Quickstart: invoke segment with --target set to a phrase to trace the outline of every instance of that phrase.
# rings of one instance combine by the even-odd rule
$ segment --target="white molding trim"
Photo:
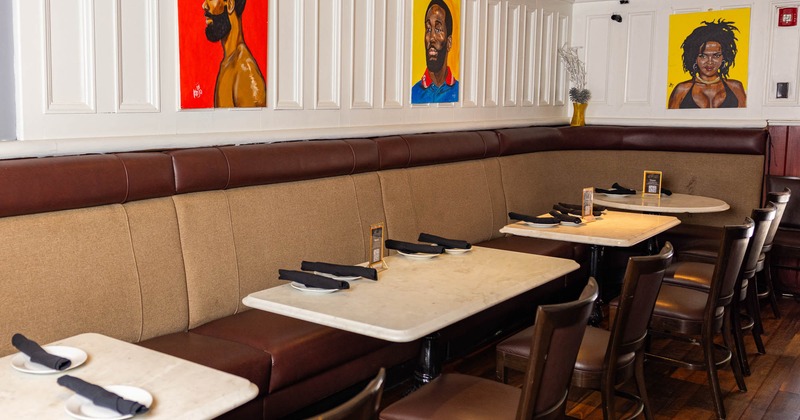
[[[341,86],[342,36],[341,32],[342,0],[316,0],[315,8],[316,24],[314,28],[316,41],[314,70],[315,74],[315,109],[341,109]]]
[[[277,60],[275,68],[276,78],[275,88],[277,98],[274,109],[303,109],[304,59],[304,0],[282,0],[278,2],[271,3],[276,9],[277,22],[273,24],[277,26]],[[285,10],[288,16],[283,15]],[[288,26],[287,30],[282,29]]]
[[[78,39],[74,43],[78,49],[72,57],[76,59],[77,65],[77,80],[73,80],[79,87],[78,97],[68,100],[64,98],[58,98],[56,92],[60,86],[55,86],[55,74],[64,74],[63,69],[55,70],[56,62],[54,46],[54,37],[58,37],[61,41],[68,42],[69,38],[63,34],[53,34],[53,4],[59,4],[63,7],[68,7],[65,0],[44,0],[45,23],[43,27],[45,44],[45,82],[46,108],[45,113],[96,113],[96,107],[94,65],[96,59],[94,33],[94,4],[92,0],[72,0],[78,5],[74,9],[76,20],[59,20],[67,24],[71,24],[75,26],[78,32]]]
[[[130,90],[145,92],[144,101],[126,101],[125,88],[125,77],[130,73],[125,71],[125,38],[123,22],[124,13],[123,4],[124,0],[116,0],[116,6],[115,35],[117,52],[116,57],[116,70],[115,74],[117,107],[118,112],[160,112],[160,64],[159,60],[160,54],[159,42],[160,38],[158,6],[157,0],[127,0],[137,5],[136,9],[142,11],[144,15],[143,41],[145,57],[140,57],[143,61],[137,65],[143,68],[144,85],[136,87],[132,86]],[[128,55],[128,61],[137,61]]]
[[[352,54],[353,60],[351,86],[351,107],[357,109],[368,109],[373,108],[373,96],[375,53],[375,0],[354,0],[353,4],[352,47]]]

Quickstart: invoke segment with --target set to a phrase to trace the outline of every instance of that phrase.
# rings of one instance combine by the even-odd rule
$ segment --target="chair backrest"
[[[743,225],[727,225],[723,227],[723,235],[716,263],[712,277],[708,302],[705,309],[705,315],[706,319],[716,318],[719,314],[717,308],[731,304],[734,294],[734,288],[737,282],[749,243],[754,231],[754,221],[747,216]]]
[[[536,418],[557,418],[563,416],[566,407],[567,397],[573,369],[585,330],[595,301],[598,295],[598,286],[594,278],[590,278],[580,297],[575,301],[551,305],[542,305],[537,308],[529,361],[522,388],[522,393],[517,412],[517,420],[530,420]]]
[[[741,269],[741,279],[751,279],[755,274],[759,258],[761,254],[768,235],[774,223],[773,223],[777,213],[777,208],[770,202],[766,208],[752,209],[751,218],[754,222],[754,232],[750,240]]]
[[[616,376],[616,363],[619,355],[636,351],[643,345],[649,323],[659,292],[666,269],[672,261],[674,251],[671,243],[667,242],[658,254],[650,256],[638,256],[629,258],[624,278],[617,311],[611,329],[611,335],[606,353],[605,363],[612,378]]]
[[[375,378],[371,380],[363,390],[346,402],[330,410],[308,419],[321,420],[371,420],[378,419],[378,410],[380,405],[386,374],[385,369],[381,368]]]
[[[800,177],[778,176],[769,176],[767,179],[767,191],[784,191],[789,190],[789,192],[794,191],[800,191]],[[782,227],[800,228],[800,197],[789,198],[780,223]]]
[[[772,243],[779,227],[782,222],[785,211],[791,197],[791,189],[785,187],[783,191],[772,191],[767,193],[767,204],[771,203],[776,209],[776,213],[766,237],[764,244],[762,248],[762,252],[769,252],[772,246]],[[800,211],[800,207],[798,207],[798,211]]]

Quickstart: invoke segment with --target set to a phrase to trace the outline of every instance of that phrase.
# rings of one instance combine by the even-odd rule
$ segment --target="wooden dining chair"
[[[750,369],[744,342],[744,332],[751,331],[758,352],[763,355],[766,351],[761,336],[763,332],[761,321],[755,278],[762,256],[762,249],[777,213],[777,208],[770,203],[767,208],[753,209],[750,217],[754,222],[754,232],[747,247],[744,260],[734,287],[739,291],[738,298],[734,298],[731,304],[731,325],[738,356],[736,360],[745,376],[750,376]],[[710,290],[715,264],[711,264],[684,260],[673,264],[669,268],[664,278],[664,283],[693,288],[706,292]],[[746,313],[742,313],[742,309],[746,309]]]
[[[747,217],[743,225],[728,225],[723,227],[723,235],[717,261],[714,267],[710,289],[706,291],[671,284],[663,282],[650,321],[649,332],[656,337],[667,337],[675,342],[682,341],[699,345],[702,352],[702,360],[682,359],[671,356],[667,353],[654,353],[650,350],[646,350],[646,356],[648,360],[664,362],[676,366],[692,370],[705,370],[712,393],[714,406],[718,417],[725,418],[725,411],[717,370],[730,364],[739,390],[747,391],[743,375],[738,363],[731,363],[732,358],[738,358],[732,335],[731,304],[739,292],[735,288],[750,240],[754,231],[754,221]],[[721,332],[723,344],[714,343],[714,337]],[[668,352],[670,345],[659,349]]]
[[[769,176],[767,180],[768,191],[775,191],[767,193],[767,201],[774,202],[779,208],[774,225],[769,234],[765,245],[763,258],[759,261],[761,265],[757,275],[758,293],[759,301],[765,300],[769,303],[776,318],[780,318],[781,314],[778,307],[773,268],[777,268],[779,258],[772,258],[778,253],[784,253],[791,248],[786,246],[786,227],[794,222],[800,227],[800,199],[792,200],[792,187],[800,192],[800,178],[792,177]],[[795,254],[800,255],[800,250],[795,249]],[[779,231],[782,233],[775,244]],[[774,253],[773,248],[781,248]],[[800,269],[796,265],[794,269]]]
[[[795,298],[800,297],[800,260],[800,222],[800,195],[795,195],[789,199],[781,222],[773,242],[773,247],[770,253],[769,260],[771,270],[770,272],[775,292],[783,294],[792,294]],[[778,176],[770,176],[767,183],[773,188],[782,188],[800,191],[800,177]],[[780,279],[774,274],[782,273]],[[784,273],[788,270],[794,273]]]
[[[344,403],[316,416],[309,418],[309,420],[373,420],[378,418],[378,410],[380,405],[386,374],[385,369],[381,368],[376,376],[367,384],[365,388],[356,395]]]
[[[573,386],[597,390],[601,392],[604,419],[614,419],[618,417],[615,410],[615,395],[635,401],[636,407],[630,417],[634,417],[644,412],[646,419],[652,419],[644,381],[644,345],[650,316],[659,292],[664,273],[673,256],[673,247],[668,241],[658,255],[630,257],[627,265],[620,296],[608,303],[618,309],[611,314],[611,330],[588,326],[585,332],[576,361],[571,382]],[[515,369],[526,364],[530,353],[521,344],[530,340],[533,331],[531,327],[500,343],[496,348],[498,377],[504,380],[508,369]],[[638,395],[622,391],[618,387],[634,377]]]
[[[598,292],[597,282],[591,277],[578,300],[559,304],[539,306],[536,311],[535,328],[529,344],[529,351],[532,356],[526,370],[522,389],[495,381],[473,376],[458,374],[443,374],[418,390],[389,406],[380,413],[380,420],[432,419],[484,419],[491,420],[514,419],[519,420],[564,418],[572,370],[583,335]]]

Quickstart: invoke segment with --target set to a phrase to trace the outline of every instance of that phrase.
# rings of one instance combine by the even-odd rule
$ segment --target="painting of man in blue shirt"
[[[443,0],[431,0],[425,15],[425,34],[424,41],[427,68],[422,77],[412,88],[411,99],[411,104],[430,103],[459,102],[459,84],[453,75],[450,68],[447,64],[447,57],[452,45],[453,24],[451,11]]]

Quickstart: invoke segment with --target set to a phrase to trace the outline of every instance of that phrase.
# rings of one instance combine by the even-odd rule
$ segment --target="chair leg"
[[[601,385],[600,389],[603,408],[603,414],[604,420],[612,420],[616,419],[615,408],[616,407],[615,400],[615,373],[604,372],[601,381]]]
[[[726,415],[723,401],[720,386],[714,354],[713,335],[709,326],[704,326],[704,330],[702,340],[702,345],[705,359],[707,376],[712,393],[713,401],[717,414],[718,418],[725,419]],[[727,329],[729,332],[730,325],[723,325],[723,331]],[[736,362],[732,360],[732,365]]]
[[[496,374],[497,378],[501,383],[506,384],[507,382],[508,370],[505,366],[505,358],[503,353],[497,351],[496,356]]]
[[[772,253],[770,252],[766,259],[762,273],[765,281],[764,282],[768,290],[768,295],[770,304],[772,308],[773,313],[776,318],[781,318],[781,314],[778,305],[775,290],[773,286],[773,280],[771,258]]]
[[[725,309],[724,319],[722,329],[723,343],[728,348],[731,353],[731,360],[730,365],[734,375],[738,388],[742,391],[747,391],[747,389],[742,371],[739,364],[735,362],[739,357],[736,345],[732,345],[733,338],[732,336],[731,321],[732,315],[729,307]],[[715,377],[716,375],[716,365],[715,367]]]
[[[732,303],[729,308],[731,324],[729,329],[732,333],[733,339],[733,346],[736,350],[733,354],[731,364],[737,364],[742,373],[746,376],[750,375],[749,363],[747,359],[742,330],[740,309],[738,300]]]
[[[763,333],[763,326],[760,311],[760,306],[758,300],[758,294],[755,282],[752,286],[748,287],[746,299],[746,306],[748,314],[753,318],[753,326],[751,332],[759,354],[765,354],[766,352],[761,336]]]
[[[644,372],[644,350],[640,350],[636,352],[635,369],[635,377],[638,394],[643,404],[643,412],[646,420],[651,420],[653,419],[646,388]]]

